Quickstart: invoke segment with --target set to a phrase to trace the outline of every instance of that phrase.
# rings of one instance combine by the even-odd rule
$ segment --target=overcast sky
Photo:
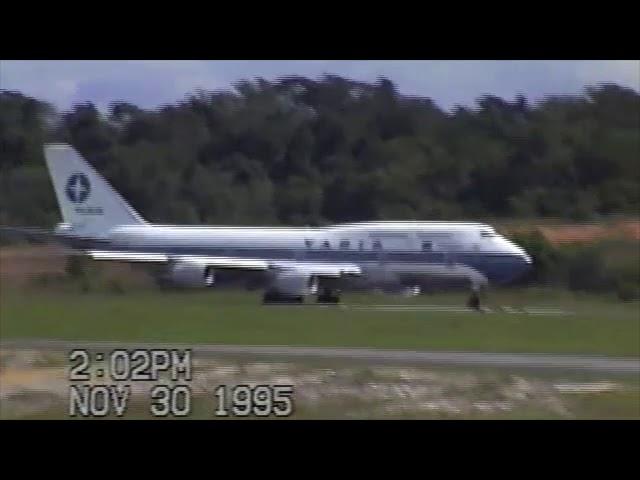
[[[363,81],[374,81],[381,76],[391,79],[403,94],[429,97],[442,107],[448,109],[457,104],[472,106],[479,96],[490,94],[512,100],[519,93],[534,101],[551,94],[578,94],[587,85],[610,82],[640,90],[640,61],[408,61],[280,61],[68,61],[0,61],[0,89],[15,90],[50,102],[63,110],[75,103],[91,101],[104,110],[112,101],[123,100],[148,108],[175,101],[198,88],[209,90],[229,90],[237,80],[258,77],[273,79],[294,74],[315,78],[327,72]]]

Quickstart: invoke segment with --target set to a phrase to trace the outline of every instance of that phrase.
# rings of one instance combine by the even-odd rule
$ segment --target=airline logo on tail
[[[91,191],[91,185],[86,175],[81,173],[75,173],[68,178],[65,190],[67,197],[71,202],[79,204],[86,201]]]
[[[64,223],[74,226],[74,234],[90,237],[101,238],[113,227],[121,225],[142,225],[147,224],[113,189],[103,177],[72,147],[66,144],[45,144],[44,149],[45,158]]]
[[[73,173],[67,180],[64,191],[69,201],[77,205],[74,209],[75,213],[82,215],[104,215],[103,207],[82,206],[79,204],[86,202],[90,195],[92,190],[90,181],[88,176],[83,173]]]

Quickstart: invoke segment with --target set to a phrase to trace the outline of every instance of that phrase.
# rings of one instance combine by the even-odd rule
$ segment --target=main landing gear
[[[321,293],[317,296],[317,303],[321,303],[336,304],[340,302],[339,292],[340,291],[328,288],[323,288]]]
[[[285,295],[272,291],[266,291],[263,296],[262,304],[304,304],[304,296],[292,295]],[[317,303],[322,304],[336,304],[340,302],[340,296],[338,290],[327,288],[323,288],[317,297]]]
[[[302,304],[304,301],[304,297],[300,296],[282,295],[275,292],[266,291],[263,297],[263,304]]]
[[[474,310],[479,311],[481,311],[481,307],[480,300],[478,293],[474,291],[475,292],[472,292],[467,302],[467,307]]]

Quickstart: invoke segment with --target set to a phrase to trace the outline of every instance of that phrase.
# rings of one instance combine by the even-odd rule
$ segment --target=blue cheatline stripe
[[[404,264],[414,263],[431,264],[440,264],[453,263],[470,267],[480,272],[492,281],[508,281],[522,273],[528,268],[522,256],[482,252],[454,252],[388,251],[331,250],[287,248],[227,248],[199,246],[179,246],[167,244],[139,245],[134,246],[129,245],[106,244],[102,242],[96,242],[93,247],[103,250],[128,252],[163,253],[170,255],[219,256],[242,258],[257,258],[271,260],[319,261],[330,262],[371,263],[384,262]]]
[[[178,255],[217,256],[229,256],[250,258],[261,257],[273,259],[284,259],[344,261],[370,261],[407,262],[442,263],[453,261],[457,263],[475,262],[481,259],[489,259],[493,260],[514,258],[514,255],[482,252],[446,252],[394,251],[386,250],[381,252],[350,250],[319,250],[276,248],[231,248],[196,246],[179,246],[168,244],[130,245],[107,244],[102,242],[92,245],[88,248],[115,251],[161,253]]]

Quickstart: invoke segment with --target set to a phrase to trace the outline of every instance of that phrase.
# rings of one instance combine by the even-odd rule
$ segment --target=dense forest
[[[53,225],[60,220],[41,150],[44,142],[69,142],[77,148],[147,220],[158,222],[221,224],[277,224],[316,225],[334,222],[380,219],[465,219],[557,217],[584,220],[615,214],[638,215],[640,208],[640,93],[612,84],[586,87],[582,96],[548,97],[534,104],[521,96],[510,102],[490,95],[478,99],[474,107],[459,107],[447,113],[430,99],[402,96],[388,79],[366,84],[332,75],[316,80],[296,76],[272,82],[260,79],[240,82],[231,91],[196,91],[177,103],[146,111],[130,103],[115,102],[103,113],[89,102],[60,113],[52,105],[16,92],[0,90],[0,225]]]

